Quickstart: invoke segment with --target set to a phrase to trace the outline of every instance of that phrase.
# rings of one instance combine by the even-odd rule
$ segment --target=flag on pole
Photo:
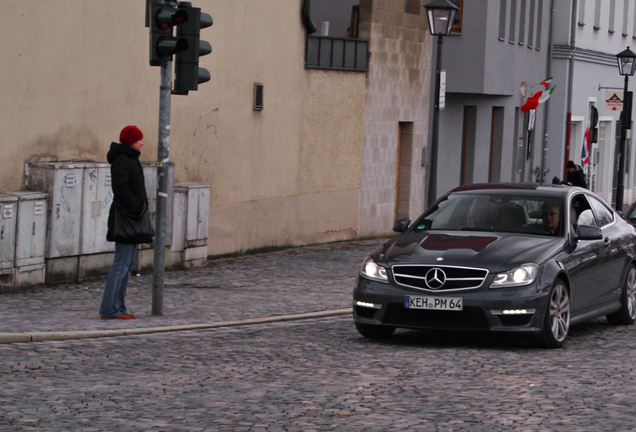
[[[549,90],[543,91],[538,100],[540,104],[546,101],[551,95],[554,91],[556,87],[556,85]]]
[[[587,128],[583,138],[581,157],[581,164],[585,164],[589,163],[589,128]]]
[[[538,84],[544,87],[544,89],[537,92],[532,96],[528,98],[521,108],[521,112],[527,112],[533,110],[537,108],[539,104],[544,103],[551,95],[555,91],[556,85],[549,87],[552,81],[551,77]]]
[[[550,83],[552,82],[552,77],[550,77],[540,83],[539,85],[543,85],[544,87],[548,88]]]

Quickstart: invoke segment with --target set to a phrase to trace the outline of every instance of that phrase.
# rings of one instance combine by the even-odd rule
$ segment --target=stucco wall
[[[268,2],[256,0],[200,0],[194,4],[213,17],[215,25],[202,31],[202,38],[210,42],[214,52],[201,58],[200,65],[209,69],[212,79],[187,96],[172,96],[170,143],[170,161],[176,163],[176,182],[198,182],[211,185],[208,253],[212,255],[268,246],[316,242],[355,237],[357,227],[364,74],[304,70],[305,32],[301,25],[299,0]],[[160,68],[148,66],[148,29],[144,27],[144,1],[27,0],[5,4],[0,22],[10,39],[0,46],[4,66],[0,70],[0,149],[7,163],[0,173],[0,193],[22,189],[24,164],[28,161],[79,160],[104,161],[108,147],[125,124],[137,124],[145,133],[142,160],[156,160]],[[264,109],[259,112],[253,110],[253,83],[264,84]]]
[[[0,50],[4,62],[0,72],[0,147],[5,163],[0,173],[0,192],[19,190],[23,183],[23,169],[26,161],[75,160],[104,161],[109,140],[117,139],[119,130],[127,124],[138,124],[147,134],[144,156],[155,153],[159,74],[158,69],[148,67],[148,31],[144,26],[143,2],[120,2],[119,7],[113,8],[111,2],[89,2],[77,0],[24,1],[4,3],[1,21],[4,35]]]

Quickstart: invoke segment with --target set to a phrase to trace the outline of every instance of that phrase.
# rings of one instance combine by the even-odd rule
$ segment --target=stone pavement
[[[351,294],[358,268],[365,256],[382,243],[385,239],[373,239],[293,248],[275,252],[209,261],[205,267],[165,273],[163,316],[151,315],[152,297],[152,274],[131,277],[126,298],[127,307],[137,320],[101,320],[98,314],[104,283],[104,279],[80,283],[38,287],[11,293],[0,293],[0,343],[89,338],[206,328],[305,318],[309,316],[326,316],[351,314]]]

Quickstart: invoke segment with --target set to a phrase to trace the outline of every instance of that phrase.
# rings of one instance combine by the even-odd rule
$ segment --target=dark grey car
[[[540,186],[533,184],[484,184],[459,187],[445,195],[410,225],[410,220],[396,220],[394,230],[403,233],[377,249],[362,264],[353,294],[354,324],[363,336],[373,338],[390,336],[396,328],[513,332],[528,335],[541,347],[560,347],[566,339],[571,324],[605,315],[611,324],[633,324],[636,318],[636,229],[619,217],[600,197],[585,189],[560,185]]]

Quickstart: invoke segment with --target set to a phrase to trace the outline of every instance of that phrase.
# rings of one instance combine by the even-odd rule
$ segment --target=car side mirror
[[[598,240],[603,238],[602,232],[601,228],[595,226],[587,225],[578,225],[577,230],[577,234],[578,240]]]
[[[399,219],[394,222],[393,229],[394,232],[403,233],[407,230],[411,222],[411,218],[402,218],[404,219]]]

